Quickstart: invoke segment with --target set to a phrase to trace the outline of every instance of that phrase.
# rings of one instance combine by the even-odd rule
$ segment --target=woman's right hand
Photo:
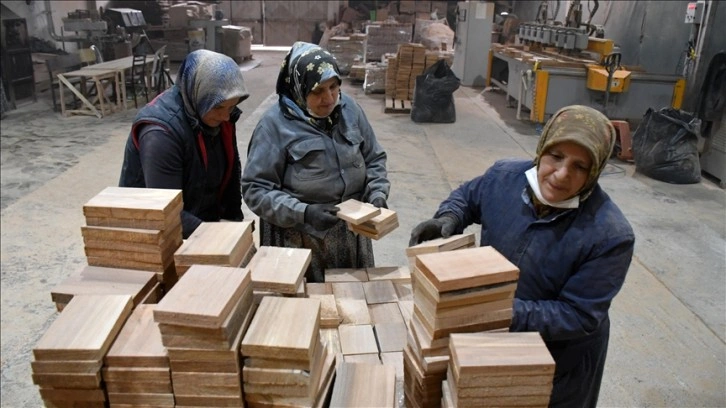
[[[310,225],[318,231],[323,231],[329,229],[335,225],[339,219],[336,214],[340,209],[336,206],[331,204],[309,204],[305,211],[304,217],[305,223]]]

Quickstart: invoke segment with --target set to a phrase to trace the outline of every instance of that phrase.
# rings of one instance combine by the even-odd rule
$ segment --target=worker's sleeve
[[[184,158],[183,146],[167,131],[160,126],[148,125],[141,128],[138,135],[140,160],[144,175],[146,188],[173,189],[183,190],[184,184],[183,180]],[[181,216],[183,235],[186,239],[203,221],[191,213],[183,210]]]
[[[387,177],[387,170],[386,165],[387,159],[387,155],[384,149],[380,144],[363,110],[356,104],[359,113],[358,120],[358,126],[364,141],[361,145],[361,152],[364,158],[366,165],[366,185],[363,197],[367,202],[371,202],[376,198],[388,199],[390,188],[390,182]]]
[[[286,151],[284,146],[277,136],[268,130],[262,121],[257,126],[253,132],[248,148],[247,159],[242,178],[242,192],[245,203],[251,211],[266,221],[283,228],[291,228],[297,225],[304,224],[304,215],[307,205],[281,189],[286,165]]]
[[[488,172],[484,174],[462,184],[456,189],[442,202],[434,215],[434,219],[440,217],[445,214],[453,216],[457,219],[457,229],[453,234],[461,234],[465,228],[472,224],[481,224],[480,218],[482,201],[489,182]]]
[[[515,298],[513,306],[513,318],[510,331],[538,331],[547,341],[581,338],[596,331],[607,317],[612,300],[622,287],[632,258],[635,237],[630,233],[603,239],[600,244],[584,262],[580,264],[561,289],[558,298],[553,300],[523,300]],[[542,271],[555,275],[560,271]]]

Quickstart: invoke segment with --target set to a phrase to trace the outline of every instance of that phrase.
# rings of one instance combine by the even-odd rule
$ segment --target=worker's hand
[[[450,215],[443,215],[443,216],[425,221],[416,226],[412,231],[409,243],[409,246],[413,246],[422,242],[438,238],[447,238],[451,236],[456,229],[458,222],[454,216]]]
[[[372,205],[378,208],[388,208],[385,198],[381,197],[376,197],[371,203]]]
[[[339,208],[331,204],[309,204],[305,211],[304,217],[305,223],[310,225],[317,230],[322,231],[329,229],[335,225],[339,219],[336,215],[339,210]]]

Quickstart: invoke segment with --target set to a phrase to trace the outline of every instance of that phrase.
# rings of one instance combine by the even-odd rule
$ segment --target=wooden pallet
[[[410,100],[393,99],[387,97],[385,100],[385,106],[384,113],[410,113],[411,111],[412,101]]]

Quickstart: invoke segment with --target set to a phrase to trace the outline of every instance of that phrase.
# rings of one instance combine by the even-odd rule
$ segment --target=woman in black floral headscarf
[[[308,282],[324,282],[324,270],[334,268],[359,268],[375,266],[371,241],[348,230],[346,223],[337,218],[338,204],[351,198],[386,208],[390,184],[387,178],[386,155],[360,106],[349,96],[341,92],[341,78],[335,57],[315,44],[296,42],[284,59],[277,82],[278,103],[267,111],[257,125],[250,142],[242,182],[244,200],[250,209],[260,217],[260,245],[312,249],[312,259],[307,275]]]

